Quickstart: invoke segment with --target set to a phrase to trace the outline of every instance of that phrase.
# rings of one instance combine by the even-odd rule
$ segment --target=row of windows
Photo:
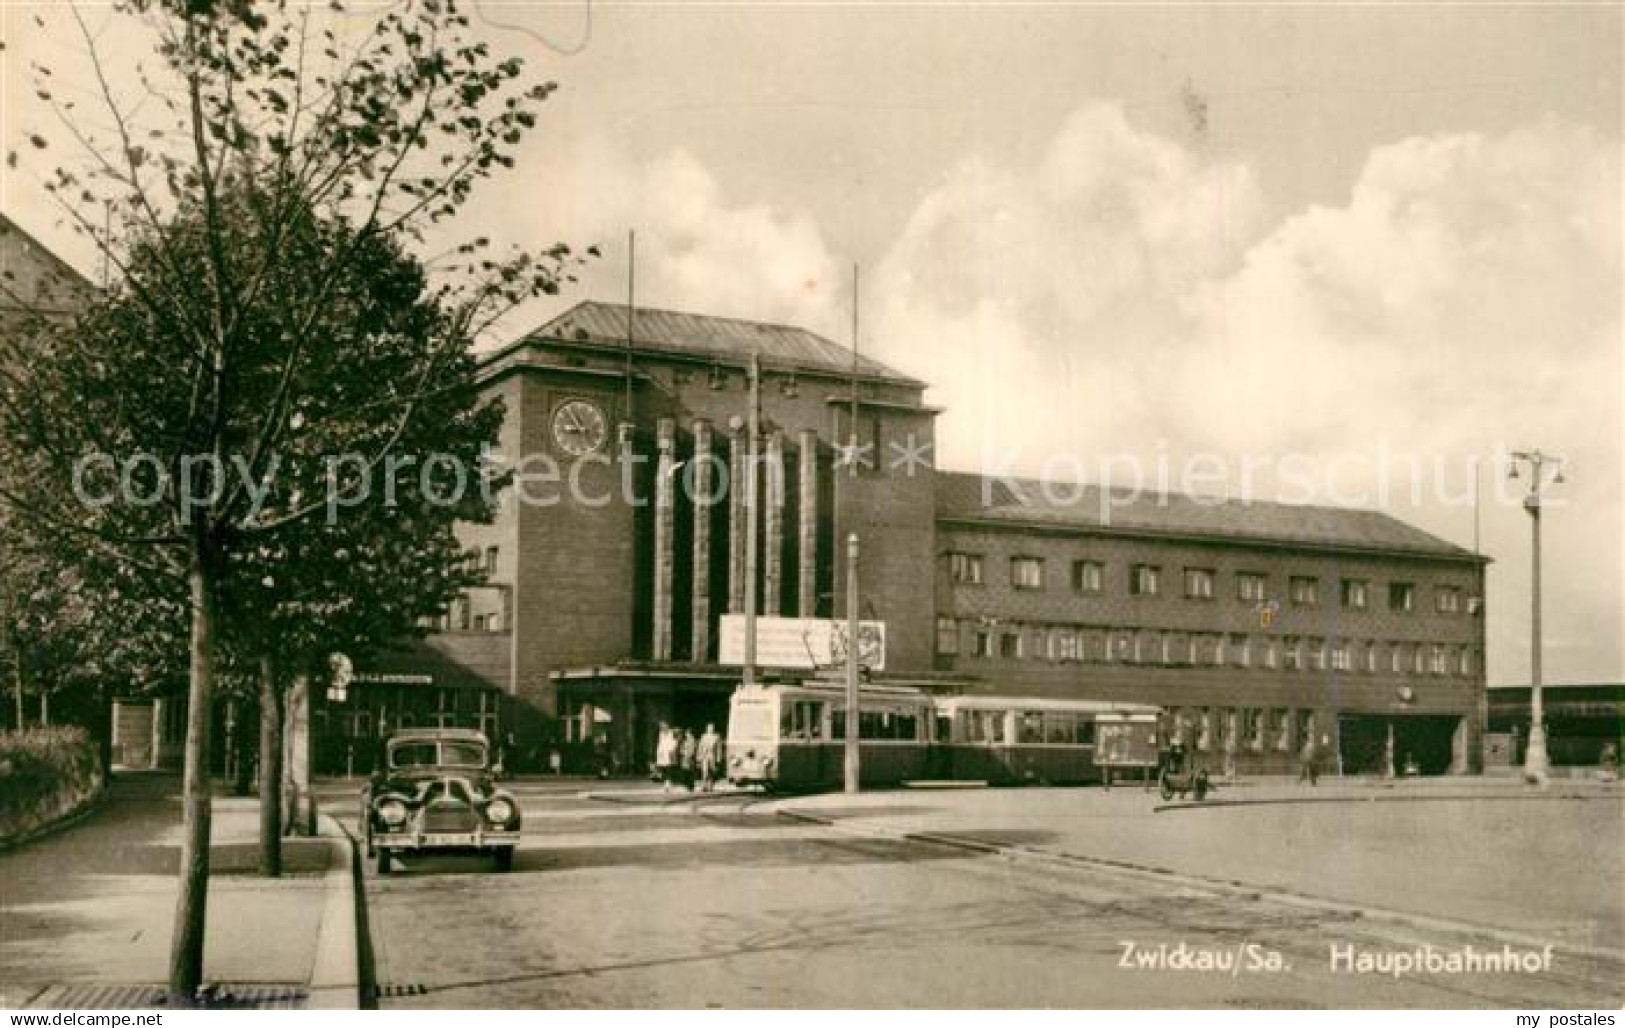
[[[1027,556],[1009,557],[1009,580],[1013,589],[1038,590],[1045,588],[1046,558]],[[1079,593],[1101,593],[1104,589],[1105,563],[1097,560],[1076,560],[1071,563],[1070,588]],[[980,553],[956,552],[949,554],[950,574],[956,585],[984,585],[984,558]],[[1209,567],[1184,567],[1183,572],[1183,595],[1191,599],[1213,599],[1217,594],[1218,571]],[[1154,596],[1163,593],[1163,568],[1155,564],[1133,564],[1129,568],[1128,591],[1134,595]],[[1235,572],[1235,596],[1243,602],[1262,603],[1269,598],[1269,576],[1263,572]],[[1339,602],[1344,609],[1365,610],[1370,607],[1372,588],[1369,579],[1341,578],[1337,580]],[[1321,581],[1315,576],[1289,576],[1288,596],[1292,605],[1313,607],[1321,604]],[[1409,582],[1394,581],[1387,583],[1387,607],[1392,611],[1409,612],[1415,609],[1416,584]],[[1438,613],[1455,614],[1467,607],[1462,588],[1442,585],[1434,590],[1434,608]]]
[[[1336,639],[1302,636],[1269,636],[1077,626],[1020,626],[990,627],[968,622],[971,628],[970,655],[977,658],[1026,659],[1072,662],[1146,664],[1178,666],[1255,667],[1284,670],[1332,670],[1444,676],[1471,676],[1477,673],[1479,661],[1474,648],[1466,646],[1392,641]],[[937,618],[937,653],[948,657],[960,654],[962,624],[951,616]]]

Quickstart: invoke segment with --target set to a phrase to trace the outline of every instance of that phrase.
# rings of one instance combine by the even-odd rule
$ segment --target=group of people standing
[[[712,723],[707,725],[703,734],[696,735],[690,730],[662,722],[659,729],[655,757],[656,770],[668,794],[676,784],[693,791],[697,782],[702,791],[712,791],[724,763],[724,742]]]

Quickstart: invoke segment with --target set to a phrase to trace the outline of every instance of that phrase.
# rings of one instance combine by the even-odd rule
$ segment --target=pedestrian
[[[1304,741],[1300,751],[1300,766],[1298,778],[1299,783],[1306,781],[1312,786],[1318,785],[1318,749],[1314,735],[1306,733]]]
[[[724,755],[724,746],[723,741],[712,723],[708,723],[704,733],[699,739],[697,755],[701,777],[702,791],[712,792],[719,770],[723,766]]]
[[[697,773],[698,739],[694,733],[684,729],[679,729],[679,759],[683,783],[688,791],[693,792]]]
[[[657,774],[663,784],[664,791],[669,794],[678,774],[679,742],[677,733],[665,722],[660,722],[655,758]]]
[[[1613,742],[1608,742],[1604,747],[1601,753],[1600,760],[1603,781],[1610,782],[1618,781],[1619,775],[1619,755],[1617,745]]]
[[[613,754],[607,733],[599,732],[594,735],[593,743],[594,761],[597,777],[602,780],[610,778],[613,770]]]

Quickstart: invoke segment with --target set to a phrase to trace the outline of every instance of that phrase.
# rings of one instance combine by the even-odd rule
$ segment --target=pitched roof
[[[757,352],[765,365],[847,376],[853,372],[853,350],[799,327],[642,307],[634,308],[633,337],[636,350],[700,357],[743,359]],[[627,338],[627,306],[585,300],[531,332],[525,340],[550,340],[625,348]],[[856,366],[861,377],[923,387],[922,383],[860,353]]]
[[[939,471],[936,483],[936,512],[938,518],[1095,530],[1208,539],[1280,543],[1315,548],[1347,549],[1477,559],[1475,554],[1388,515],[1369,510],[1245,500],[1220,500],[1182,494],[1120,489],[1105,494],[1100,486],[1040,481]]]

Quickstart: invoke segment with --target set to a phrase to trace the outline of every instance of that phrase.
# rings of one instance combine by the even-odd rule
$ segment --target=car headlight
[[[491,801],[486,807],[486,817],[494,823],[507,823],[514,818],[515,810],[513,804],[506,799],[499,797]]]
[[[397,827],[405,823],[408,817],[408,811],[405,803],[398,799],[392,798],[380,801],[375,809],[378,816],[386,825]]]

